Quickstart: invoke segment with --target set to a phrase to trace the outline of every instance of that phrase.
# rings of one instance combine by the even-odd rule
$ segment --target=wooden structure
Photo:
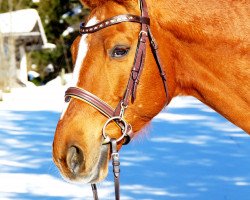
[[[55,48],[55,44],[48,43],[42,23],[37,11],[34,9],[26,9],[0,14],[0,63],[1,61],[0,70],[0,88],[5,90],[12,87],[14,82],[18,82],[22,84],[22,85],[26,85],[28,80],[27,77],[27,61],[26,54],[28,51],[41,49],[48,48]]]

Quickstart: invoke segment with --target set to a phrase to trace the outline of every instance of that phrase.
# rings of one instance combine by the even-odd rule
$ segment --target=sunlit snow
[[[170,106],[155,117],[150,126],[128,146],[124,146],[121,152],[121,184],[122,200],[163,200],[167,199],[200,200],[222,200],[226,199],[239,200],[249,200],[250,192],[250,137],[245,133],[209,108],[193,98],[189,97],[181,97],[172,101]],[[0,199],[92,199],[91,186],[68,183],[62,179],[51,158],[51,147],[55,128],[64,104],[64,95],[65,87],[49,84],[49,86],[14,89],[11,94],[4,94],[4,101],[0,103]],[[112,169],[105,182],[99,184],[100,199],[114,199]]]

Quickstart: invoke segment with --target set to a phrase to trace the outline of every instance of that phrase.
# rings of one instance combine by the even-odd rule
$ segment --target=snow
[[[250,195],[250,137],[244,132],[227,121],[222,117],[195,99],[190,97],[175,98],[168,107],[155,117],[150,126],[146,128],[137,139],[121,150],[121,191],[123,200],[161,200],[165,199],[192,200],[212,200],[233,199],[248,200]],[[0,103],[0,199],[92,199],[92,193],[89,185],[81,185],[68,183],[62,179],[51,158],[51,147],[54,131],[63,106],[63,98],[66,87],[59,86],[60,81],[56,80],[47,86],[14,89],[11,94],[3,94],[4,101]],[[114,199],[112,170],[110,170],[107,180],[98,185],[100,199]]]
[[[23,10],[19,10],[5,13],[0,13],[0,32],[4,35],[9,36],[7,35],[16,36],[29,36],[29,40],[32,37],[41,37],[41,38],[43,42],[43,48],[47,49],[51,49],[55,48],[55,45],[51,43],[48,43],[42,23],[39,15],[36,9],[23,9]]]
[[[27,33],[32,32],[36,24],[38,19],[40,20],[38,13],[35,9],[23,9],[25,10],[21,10],[5,13],[0,14],[0,29],[2,33]]]

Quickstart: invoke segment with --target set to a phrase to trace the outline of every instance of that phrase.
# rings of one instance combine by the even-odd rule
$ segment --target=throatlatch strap
[[[158,46],[156,41],[154,37],[153,36],[153,35],[149,26],[147,27],[148,29],[148,34],[150,42],[150,46],[154,57],[161,77],[164,85],[164,88],[166,96],[166,102],[168,99],[168,90],[167,81],[167,77],[163,69],[160,57],[159,56],[158,50]]]

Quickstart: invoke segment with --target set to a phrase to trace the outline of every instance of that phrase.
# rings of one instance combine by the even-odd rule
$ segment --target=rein
[[[120,101],[115,109],[99,98],[93,94],[81,88],[75,87],[71,87],[66,90],[65,95],[65,101],[69,102],[71,98],[75,98],[85,102],[86,103],[95,108],[101,113],[108,118],[107,122],[104,125],[102,130],[103,140],[102,145],[106,145],[110,144],[112,163],[113,167],[115,191],[115,199],[118,200],[120,199],[119,179],[120,173],[120,168],[119,155],[117,149],[117,143],[123,141],[123,145],[128,144],[135,134],[132,129],[132,127],[124,118],[124,114],[129,104],[130,98],[132,103],[135,101],[137,88],[144,65],[145,58],[146,54],[146,43],[148,38],[152,52],[159,70],[159,73],[162,79],[164,85],[164,89],[166,94],[166,102],[168,98],[167,81],[158,53],[158,47],[156,42],[151,32],[150,27],[150,19],[148,13],[147,5],[145,0],[140,0],[140,4],[141,16],[139,16],[128,14],[120,15],[107,19],[92,26],[85,27],[83,23],[80,26],[80,34],[84,34],[93,33],[100,30],[110,26],[124,22],[130,22],[137,23],[141,24],[141,30],[139,34],[137,47],[133,65],[125,92],[123,97]],[[121,129],[122,134],[120,138],[110,138],[106,132],[106,128],[111,122],[115,122]],[[96,200],[98,200],[98,197],[96,184],[91,184],[94,198]]]

